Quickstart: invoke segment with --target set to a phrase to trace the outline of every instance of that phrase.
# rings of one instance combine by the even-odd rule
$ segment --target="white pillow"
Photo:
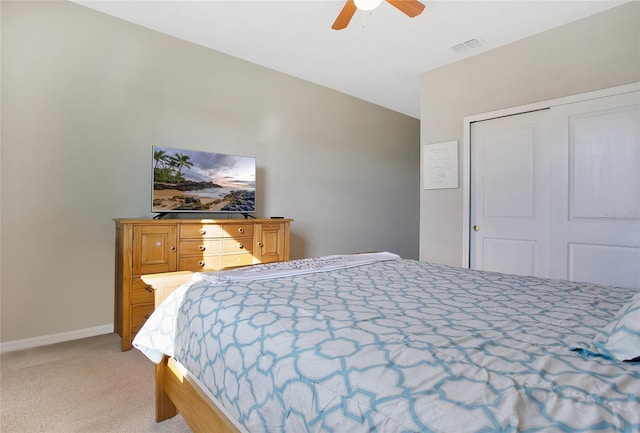
[[[588,350],[597,354],[613,359],[624,361],[628,361],[640,357],[640,291],[624,306],[617,313],[612,321],[597,334]]]

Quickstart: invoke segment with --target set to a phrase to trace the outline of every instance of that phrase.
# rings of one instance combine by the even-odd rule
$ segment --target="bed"
[[[211,273],[178,273],[147,277],[160,303],[132,344],[156,364],[156,421],[181,413],[194,432],[371,432],[388,433],[411,432],[640,432],[640,293],[637,288],[612,287],[485,272],[402,259],[392,253],[366,253],[289,261]]]

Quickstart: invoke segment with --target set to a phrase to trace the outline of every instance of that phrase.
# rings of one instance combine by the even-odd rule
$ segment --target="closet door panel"
[[[544,110],[477,122],[471,125],[471,175],[470,264],[472,268],[510,273],[634,287],[640,288],[640,158],[640,92],[636,91],[555,106]]]
[[[640,91],[553,107],[550,113],[551,132],[550,140],[552,193],[550,197],[550,208],[554,210],[550,215],[550,277],[640,288],[640,188]]]

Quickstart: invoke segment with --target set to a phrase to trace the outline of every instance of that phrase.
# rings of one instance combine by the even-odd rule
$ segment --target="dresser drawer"
[[[250,265],[254,263],[254,256],[249,252],[244,253],[232,254],[226,254],[222,256],[222,268],[227,268],[241,266]]]
[[[181,270],[186,270],[191,271],[198,272],[206,270],[218,270],[222,268],[222,261],[220,255],[204,256],[181,256],[179,260],[179,265]]]
[[[234,238],[241,237],[253,237],[254,231],[254,223],[248,224],[226,224],[220,226],[221,230],[221,236],[226,237],[230,237]]]
[[[222,241],[219,239],[199,239],[181,240],[179,253],[181,257],[184,256],[200,256],[204,255],[217,254],[221,252],[221,245]]]
[[[221,251],[223,254],[230,253],[253,252],[253,237],[245,238],[239,238],[225,238],[221,240]]]
[[[154,304],[154,295],[152,290],[148,290],[147,285],[138,277],[132,278],[131,291],[131,305],[144,304]]]
[[[153,313],[154,309],[154,304],[149,305],[133,306],[131,309],[131,333],[134,334],[138,332],[145,322],[149,316]]]
[[[179,236],[182,239],[214,238],[223,236],[220,225],[212,224],[179,224],[180,229]]]

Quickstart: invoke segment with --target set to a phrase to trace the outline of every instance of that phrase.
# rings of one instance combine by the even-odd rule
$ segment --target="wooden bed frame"
[[[189,376],[183,374],[176,360],[165,355],[161,363],[156,366],[155,383],[155,421],[159,422],[174,417],[179,411],[194,433],[242,433],[235,425],[223,412]],[[141,277],[143,281],[154,289],[156,307],[172,292],[182,284],[191,280],[193,272],[188,271],[175,272],[146,275]]]

